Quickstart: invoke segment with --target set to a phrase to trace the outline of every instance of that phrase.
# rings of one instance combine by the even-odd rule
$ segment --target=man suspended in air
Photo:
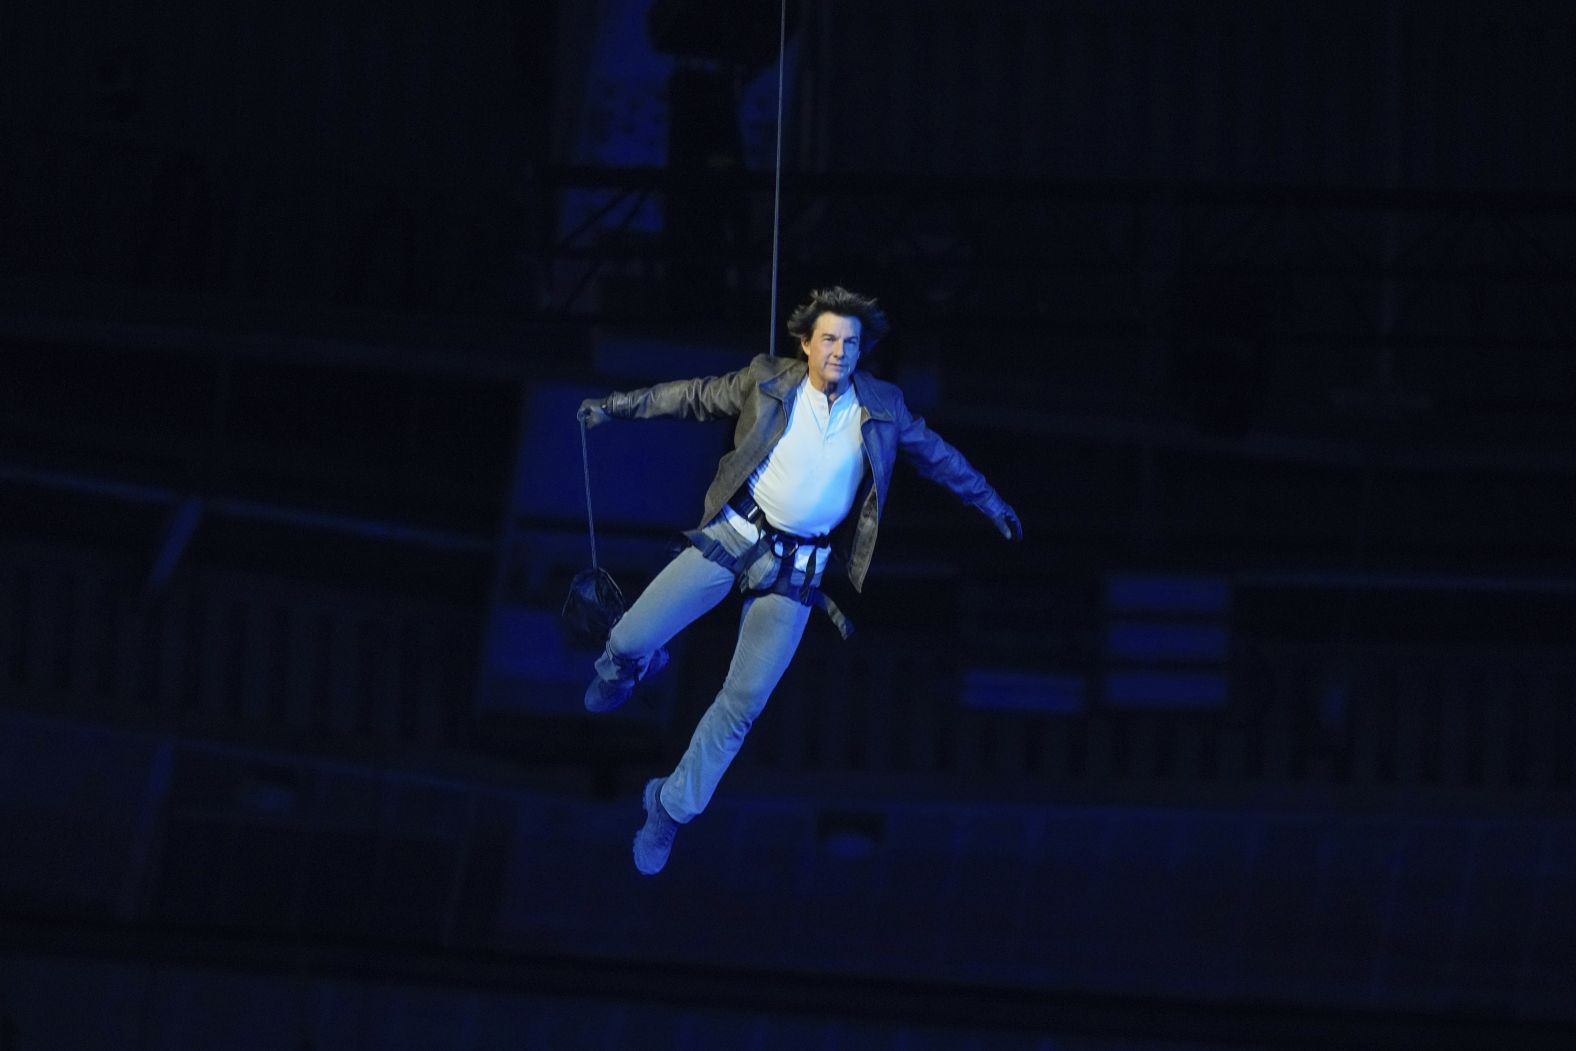
[[[724,376],[675,381],[583,402],[578,413],[588,427],[613,419],[735,417],[734,442],[707,491],[701,527],[686,534],[691,545],[664,568],[613,628],[584,699],[590,712],[610,712],[629,699],[637,683],[665,663],[665,642],[737,588],[746,596],[737,641],[724,685],[697,725],[688,748],[671,774],[648,781],[642,796],[647,819],[634,840],[634,864],[646,876],[660,872],[669,857],[677,828],[700,815],[795,653],[813,605],[826,611],[846,639],[848,623],[820,587],[828,563],[835,559],[856,590],[861,590],[872,557],[897,455],[985,515],[1012,541],[1023,537],[1018,515],[967,460],[908,410],[899,387],[857,370],[860,356],[888,332],[888,322],[874,299],[838,287],[814,292],[786,323],[802,354],[796,358],[759,355],[746,367]]]

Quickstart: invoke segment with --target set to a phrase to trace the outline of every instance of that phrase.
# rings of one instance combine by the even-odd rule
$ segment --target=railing
[[[59,548],[6,546],[0,557],[0,687],[8,704],[180,730],[255,733],[281,741],[323,746],[426,749],[456,741],[469,710],[479,634],[478,614],[403,595],[374,593],[232,571],[190,568],[175,576],[163,598],[150,606],[139,599],[141,575],[125,561]]]
[[[1263,646],[1255,667],[1236,666],[1231,705],[1220,711],[1130,711],[1094,705],[1078,714],[1029,714],[970,710],[957,705],[958,665],[948,651],[953,641],[940,635],[919,641],[904,655],[860,650],[803,654],[753,732],[739,764],[777,771],[939,776],[971,783],[1141,789],[1311,785],[1437,789],[1458,792],[1568,790],[1576,779],[1576,657],[1569,653],[1534,653],[1486,649],[1446,654],[1434,648],[1372,647],[1348,655],[1357,668],[1343,721],[1327,724],[1319,713],[1331,669],[1328,647]]]
[[[744,777],[853,777],[867,783],[965,785],[983,789],[1142,794],[1317,787],[1437,791],[1451,797],[1556,794],[1576,784],[1576,650],[1555,645],[1285,641],[1256,635],[1251,624],[1237,625],[1226,665],[1227,699],[1216,707],[1125,707],[1103,698],[1096,629],[1073,622],[990,631],[990,644],[954,610],[929,627],[883,625],[878,606],[849,644],[815,626],[737,761]],[[93,719],[358,753],[464,747],[473,714],[480,614],[420,599],[198,567],[177,574],[163,602],[140,606],[134,567],[106,556],[55,548],[9,546],[0,550],[0,685],[9,706],[74,713]],[[999,665],[1011,653],[1025,670],[1059,660],[1062,672],[1086,683],[1081,704],[1064,712],[998,711],[962,703],[965,670]],[[683,688],[665,742],[676,754],[723,674],[733,635],[721,614],[711,627],[697,627],[673,676]],[[1009,592],[957,584],[973,610],[980,595],[1007,602]],[[562,720],[527,718],[526,734],[564,734]]]

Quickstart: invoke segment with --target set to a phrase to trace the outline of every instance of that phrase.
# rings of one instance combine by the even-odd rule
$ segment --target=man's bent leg
[[[730,571],[706,559],[695,547],[688,547],[665,567],[612,629],[606,649],[595,663],[596,676],[586,694],[586,706],[594,711],[605,711],[620,705],[645,672],[652,654],[687,625],[720,602],[730,592],[734,579]]]
[[[663,809],[679,823],[688,822],[704,810],[726,770],[794,655],[808,620],[810,608],[785,595],[767,594],[747,597],[732,662],[724,686],[698,724],[688,748],[672,774],[662,784],[660,798]]]

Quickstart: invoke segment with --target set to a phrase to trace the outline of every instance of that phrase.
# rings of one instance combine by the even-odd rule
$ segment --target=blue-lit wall
[[[0,1051],[64,1048],[589,1048],[1126,1051],[1316,1048],[1568,1048],[1576,1039],[1576,531],[1576,379],[1571,372],[1576,7],[1550,2],[813,0],[790,7],[781,227],[772,222],[777,70],[658,50],[645,23],[652,11],[751,12],[770,47],[778,11],[769,0],[430,3],[304,8],[162,0],[137,8],[85,3],[0,17]],[[1027,533],[1018,546],[911,469],[898,470],[864,595],[833,587],[858,628],[846,644],[819,614],[707,814],[680,831],[668,870],[645,880],[630,865],[642,784],[673,766],[727,671],[740,615],[735,595],[672,642],[672,664],[617,714],[592,718],[580,702],[595,654],[567,640],[557,617],[570,575],[590,564],[578,402],[666,380],[724,374],[772,347],[771,312],[834,280],[878,294],[896,322],[879,370],[1018,507]],[[728,422],[616,421],[587,435],[598,557],[633,600],[673,554],[731,437]]]

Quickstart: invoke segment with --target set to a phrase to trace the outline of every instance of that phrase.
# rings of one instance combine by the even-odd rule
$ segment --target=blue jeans
[[[787,595],[772,593],[751,594],[745,596],[735,651],[723,686],[697,725],[685,753],[662,787],[661,804],[676,822],[686,823],[702,812],[795,653],[810,614],[810,607]],[[610,683],[642,676],[650,655],[690,623],[715,606],[734,589],[740,576],[751,582],[773,579],[777,558],[768,551],[756,564],[740,567],[740,574],[706,557],[692,545],[677,556],[657,576],[614,627],[603,655],[596,661],[596,673]],[[745,554],[752,544],[720,516],[701,530],[702,535],[718,542],[734,559]],[[812,586],[818,584],[822,567],[818,567]]]

